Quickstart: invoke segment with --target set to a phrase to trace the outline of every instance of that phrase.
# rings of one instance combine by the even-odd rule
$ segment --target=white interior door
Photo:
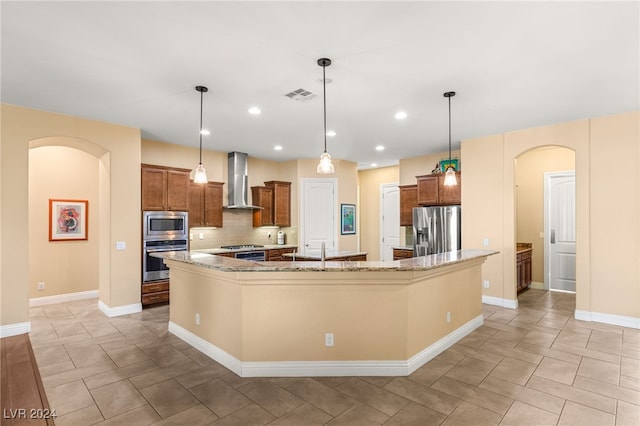
[[[392,246],[399,246],[400,238],[400,212],[399,189],[397,183],[382,184],[380,190],[381,195],[380,204],[381,205],[380,212],[381,216],[380,218],[381,230],[380,235],[381,239],[380,244],[380,261],[389,261],[393,260],[393,255]]]
[[[323,241],[326,248],[336,250],[336,228],[335,223],[336,201],[336,196],[335,191],[336,183],[336,179],[301,179],[301,192],[300,196],[301,202],[301,239],[302,249],[307,250],[319,250]]]
[[[575,171],[567,172],[545,173],[545,288],[557,291],[576,292],[576,244],[575,201]]]

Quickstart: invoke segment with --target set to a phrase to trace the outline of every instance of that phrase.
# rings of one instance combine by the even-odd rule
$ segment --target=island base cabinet
[[[142,289],[141,302],[143,307],[151,306],[162,303],[168,303],[170,296],[170,284],[169,280],[163,280],[161,281],[157,281],[145,283],[142,284]]]

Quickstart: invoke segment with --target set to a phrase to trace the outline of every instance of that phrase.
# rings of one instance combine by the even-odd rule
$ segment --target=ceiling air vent
[[[289,97],[291,100],[303,102],[307,102],[311,100],[317,96],[317,95],[304,89],[301,88],[296,90],[289,93],[285,94],[285,96]]]

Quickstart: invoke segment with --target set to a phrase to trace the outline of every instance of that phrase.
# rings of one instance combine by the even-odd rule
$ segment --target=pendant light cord
[[[451,97],[448,97],[449,105],[449,162],[451,165]]]
[[[326,139],[327,135],[326,124],[326,80],[325,73],[326,65],[322,64],[323,72],[323,98],[324,120],[324,153],[328,152],[327,151],[326,146],[327,148],[327,143]]]
[[[200,91],[201,97],[200,119],[200,129],[199,133],[200,147],[200,164],[202,164],[202,133],[203,113],[203,91]]]

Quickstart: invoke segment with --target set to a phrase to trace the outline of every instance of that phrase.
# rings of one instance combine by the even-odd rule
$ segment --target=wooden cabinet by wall
[[[262,209],[257,209],[253,210],[253,227],[268,226],[274,226],[273,215],[273,190],[271,187],[261,186],[256,186],[251,188],[252,194],[252,204],[264,208]]]
[[[141,206],[143,211],[148,210],[161,210],[186,211],[188,202],[187,200],[188,196],[187,192],[189,183],[190,170],[186,169],[180,169],[143,164],[141,167]]]
[[[251,188],[252,192],[252,203],[257,206],[263,207],[263,210],[254,210],[253,215],[253,227],[264,226],[290,226],[291,222],[291,183],[279,181],[267,181],[264,186],[256,186]]]
[[[393,251],[393,260],[399,260],[403,259],[412,258],[413,256],[413,250],[411,249],[398,249],[394,248]]]
[[[461,204],[461,173],[457,172],[456,175],[457,181],[457,185],[453,186],[444,186],[444,174],[416,176],[417,182],[417,201],[419,205],[427,206],[438,205],[452,205]]]
[[[412,209],[419,206],[417,199],[417,185],[403,185],[399,186],[400,196],[400,226],[412,226]]]
[[[517,281],[517,292],[520,292],[526,289],[530,285],[532,280],[531,276],[532,262],[532,250],[525,250],[527,251],[518,252],[516,261]]]
[[[206,184],[198,184],[190,181],[188,187],[188,201],[189,223],[189,227],[199,227],[203,226],[212,227],[223,227],[223,222],[222,208],[223,200],[223,183],[217,182],[209,182]]]
[[[291,225],[291,182],[275,181],[267,181],[264,186],[272,188],[273,192],[273,224],[276,226],[281,226],[285,227]]]

